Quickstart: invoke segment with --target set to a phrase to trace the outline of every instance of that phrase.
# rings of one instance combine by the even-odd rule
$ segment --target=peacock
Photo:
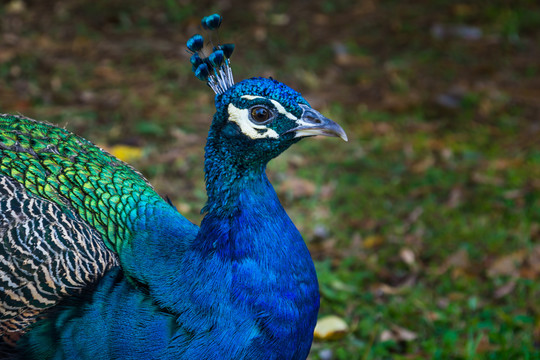
[[[315,267],[303,239],[283,208],[265,173],[266,164],[302,138],[320,135],[347,138],[343,129],[310,106],[300,93],[271,78],[254,77],[235,83],[229,62],[235,44],[216,44],[207,57],[205,39],[197,33],[187,41],[193,73],[214,90],[216,110],[207,137],[204,168],[207,197],[200,226],[195,225],[178,212],[171,202],[161,198],[141,173],[88,141],[63,128],[17,115],[0,114],[0,333],[4,358],[26,359],[306,359],[310,349],[320,301]],[[202,18],[202,25],[214,38],[223,18],[215,14]]]

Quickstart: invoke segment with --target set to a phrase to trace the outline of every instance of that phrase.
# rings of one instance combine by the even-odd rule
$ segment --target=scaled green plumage
[[[140,202],[150,204],[163,201],[141,174],[127,164],[122,162],[88,141],[61,128],[37,122],[20,116],[8,115],[0,115],[0,173],[16,180],[34,195],[50,200],[59,205],[71,207],[102,235],[107,246],[117,252],[122,245],[122,241],[130,240],[133,221],[139,216],[137,207]]]

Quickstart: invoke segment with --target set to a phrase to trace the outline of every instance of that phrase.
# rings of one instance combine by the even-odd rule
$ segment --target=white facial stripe
[[[249,100],[253,100],[259,98],[264,98],[260,96],[248,95],[244,95],[240,97],[243,99]]]
[[[296,120],[299,119],[285,109],[280,103],[272,99],[270,101],[272,102],[280,114],[284,115],[288,118],[292,120]]]
[[[278,102],[276,100],[270,99],[270,100],[280,114],[284,115],[288,118],[292,120],[297,120],[299,119],[289,112]],[[253,100],[259,98],[264,99],[264,97],[252,95],[244,95],[240,97],[243,99],[249,100]]]
[[[232,104],[229,104],[228,109],[229,116],[229,120],[237,124],[242,132],[242,133],[252,139],[275,138],[277,139],[279,136],[275,130],[270,129],[263,125],[257,125],[253,123],[249,120],[249,116],[248,109],[240,109],[236,107]],[[256,130],[264,130],[261,132]]]

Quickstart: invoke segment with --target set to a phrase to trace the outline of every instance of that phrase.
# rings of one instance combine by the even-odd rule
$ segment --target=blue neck
[[[241,358],[240,353],[247,351],[268,359],[305,359],[310,348],[319,305],[318,283],[312,260],[303,239],[281,205],[277,196],[265,173],[263,164],[248,168],[222,161],[206,162],[206,175],[208,195],[207,213],[198,232],[194,232],[190,238],[181,235],[184,223],[180,226],[170,205],[151,215],[144,227],[152,229],[142,241],[135,241],[146,249],[135,250],[133,254],[146,254],[137,260],[139,269],[152,269],[137,276],[145,280],[152,296],[158,304],[172,313],[182,315],[177,319],[188,318],[191,333],[212,334],[211,340],[218,350],[222,345],[231,358]],[[157,251],[168,256],[165,264],[153,264],[148,252]],[[236,349],[231,349],[231,336],[237,339]],[[201,346],[210,338],[200,336]],[[182,336],[177,336],[178,341],[186,341]],[[197,344],[191,340],[194,349]]]
[[[205,152],[205,177],[208,200],[202,211],[222,215],[232,214],[239,208],[237,203],[242,190],[249,186],[255,196],[271,196],[268,194],[258,194],[268,185],[259,183],[264,173],[268,161],[279,154],[275,149],[268,149],[259,141],[249,140],[234,127],[228,126],[221,128],[224,124],[216,119],[226,116],[220,113],[215,115],[213,123],[209,132]]]
[[[258,354],[280,351],[284,358],[305,358],[310,347],[319,305],[318,283],[310,255],[301,236],[281,205],[275,192],[262,169],[259,173],[253,173],[236,182],[228,190],[229,197],[222,200],[221,208],[215,201],[203,221],[198,236],[192,247],[196,258],[200,257],[202,265],[208,261],[222,270],[222,274],[218,278],[219,282],[211,285],[212,290],[224,288],[223,292],[228,298],[230,289],[236,289],[226,309],[242,309],[249,314],[247,321],[253,324],[258,335],[252,346],[256,347]],[[210,273],[207,280],[211,282],[214,274]],[[270,344],[274,349],[266,349]],[[299,355],[291,357],[291,353]],[[222,209],[226,205],[227,211]],[[217,300],[223,302],[223,298]]]

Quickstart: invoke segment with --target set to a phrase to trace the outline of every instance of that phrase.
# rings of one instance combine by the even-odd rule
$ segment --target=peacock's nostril
[[[322,123],[321,119],[312,117],[309,117],[310,122],[314,123],[315,124],[322,124]]]

